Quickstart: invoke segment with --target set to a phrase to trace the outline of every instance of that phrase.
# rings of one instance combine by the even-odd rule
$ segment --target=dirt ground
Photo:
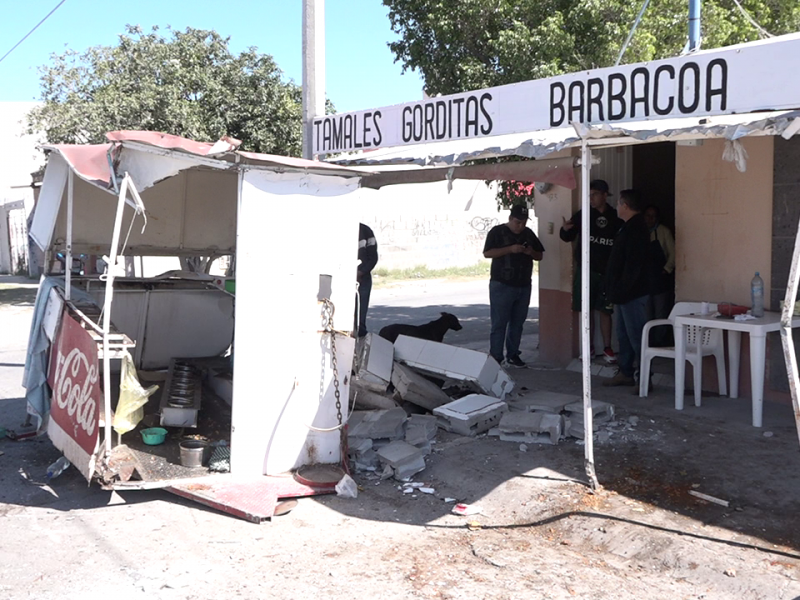
[[[434,494],[404,494],[396,481],[356,475],[361,490],[356,500],[327,496],[302,499],[291,513],[256,526],[160,491],[111,493],[90,485],[72,468],[46,486],[42,482],[46,469],[60,454],[45,437],[23,442],[0,439],[0,498],[3,539],[0,549],[0,598],[128,599],[283,598],[490,598],[505,599],[608,598],[799,599],[800,595],[800,449],[790,406],[765,404],[763,429],[751,427],[749,399],[704,398],[702,408],[672,409],[673,389],[656,389],[647,400],[632,395],[629,388],[603,389],[595,378],[593,397],[614,403],[618,420],[601,428],[596,441],[596,469],[603,488],[592,494],[584,483],[583,446],[572,438],[554,446],[503,442],[491,437],[468,438],[440,432],[424,471],[413,479],[435,489]],[[0,425],[14,430],[25,418],[20,384],[33,290],[0,291],[0,393]],[[520,393],[542,390],[581,395],[581,374],[549,368],[534,361],[528,369],[512,371]],[[482,507],[481,514],[468,517],[452,515],[450,498]],[[729,501],[728,508],[694,498],[691,489]]]

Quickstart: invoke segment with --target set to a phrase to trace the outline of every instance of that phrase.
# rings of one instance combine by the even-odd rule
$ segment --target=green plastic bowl
[[[166,429],[159,427],[155,427],[141,430],[141,434],[144,444],[149,445],[159,445],[163,443],[168,432]]]

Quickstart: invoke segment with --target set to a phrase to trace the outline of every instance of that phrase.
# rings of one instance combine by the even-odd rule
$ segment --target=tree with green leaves
[[[642,5],[642,1],[618,0],[382,0],[388,8],[392,28],[401,38],[388,46],[406,69],[417,70],[424,78],[427,94],[448,94],[541,78],[588,69],[613,66]],[[776,35],[800,30],[800,0],[702,0],[702,47],[711,48],[756,40],[767,34]],[[621,62],[634,63],[676,56],[685,48],[688,35],[688,0],[651,0]]]
[[[643,3],[629,0],[382,0],[389,11],[391,26],[401,39],[388,45],[404,68],[418,71],[422,75],[428,95],[456,93],[614,65]],[[702,0],[702,48],[712,48],[756,40],[766,35],[776,35],[800,30],[800,0]],[[678,56],[683,51],[688,39],[688,0],[651,0],[621,61],[625,64]],[[530,198],[532,188],[524,182],[500,181],[498,189],[498,207],[504,207]],[[517,156],[499,160],[521,160]]]
[[[107,131],[126,129],[158,131],[204,141],[215,141],[227,134],[242,141],[242,150],[297,156],[301,153],[302,131],[301,88],[291,81],[286,81],[272,57],[250,48],[235,56],[229,49],[229,38],[223,38],[217,32],[188,28],[184,31],[168,30],[170,35],[164,38],[155,26],[149,34],[137,26],[128,26],[116,46],[95,46],[81,53],[71,50],[51,57],[51,62],[41,68],[41,105],[28,114],[29,133],[44,132],[49,143],[103,143]]]

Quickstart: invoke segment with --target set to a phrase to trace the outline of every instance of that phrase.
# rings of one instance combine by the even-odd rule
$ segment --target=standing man
[[[615,239],[612,251],[608,261],[606,281],[609,299],[615,306],[617,313],[617,324],[616,329],[619,346],[618,360],[619,370],[614,377],[604,382],[606,386],[636,385],[635,374],[640,357],[642,332],[647,319],[647,307],[649,296],[649,258],[650,233],[642,213],[641,199],[635,190],[622,190],[617,207],[619,216],[624,222]]]
[[[533,263],[542,259],[544,248],[540,241],[531,229],[526,227],[528,216],[528,209],[526,205],[517,204],[512,207],[508,222],[494,227],[490,230],[486,238],[483,254],[485,258],[492,259],[490,281],[490,311],[491,317],[490,354],[499,363],[503,363],[503,349],[505,344],[506,356],[506,364],[517,367],[526,367],[520,356],[520,345],[523,326],[527,317],[531,295]]]
[[[675,274],[675,242],[672,233],[668,227],[660,222],[660,210],[654,205],[649,205],[644,212],[644,218],[650,232],[650,296],[648,308],[648,319],[667,319],[674,304]],[[672,333],[669,327],[656,327],[651,332],[650,338],[655,346],[672,346]]]
[[[616,210],[607,203],[607,199],[610,194],[607,182],[599,178],[590,182],[590,263],[589,302],[590,310],[599,315],[600,326],[604,347],[603,355],[607,363],[616,363],[616,358],[611,346],[612,318],[613,307],[606,297],[605,288],[606,269],[616,234],[621,224]],[[574,248],[573,307],[573,311],[581,312],[581,270],[580,266],[581,252],[580,237],[581,209],[569,219],[564,221],[559,233],[562,240],[566,242],[578,241]],[[590,318],[591,332],[590,338],[594,344],[594,318]],[[590,350],[590,357],[594,354],[593,346]]]
[[[357,309],[357,337],[363,337],[367,335],[366,321],[372,285],[371,273],[378,261],[377,241],[371,228],[360,222],[359,227],[359,237],[358,254],[359,264],[357,268],[358,293],[360,298]]]

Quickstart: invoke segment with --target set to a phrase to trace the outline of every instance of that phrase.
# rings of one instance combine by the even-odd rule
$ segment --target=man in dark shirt
[[[636,385],[634,374],[640,359],[642,331],[647,320],[647,308],[649,296],[649,257],[650,233],[642,213],[642,204],[638,193],[634,190],[622,190],[617,208],[620,219],[625,222],[615,239],[612,252],[608,260],[606,286],[609,300],[614,304],[617,315],[616,329],[619,346],[618,359],[619,371],[613,378],[603,383],[608,386]]]
[[[621,224],[615,209],[607,203],[607,198],[610,194],[607,182],[599,178],[590,182],[590,229],[589,233],[590,245],[590,263],[589,302],[590,310],[598,314],[604,347],[603,356],[607,363],[616,363],[616,357],[611,347],[612,315],[613,309],[611,303],[607,301],[604,286],[607,265],[616,234]],[[565,220],[559,233],[562,240],[568,242],[579,241],[574,245],[573,310],[577,312],[581,311],[581,276],[580,263],[581,257],[580,234],[582,211],[578,210],[570,220]],[[592,331],[590,339],[594,341],[594,318],[590,319]],[[592,347],[589,356],[593,355]]]
[[[513,205],[508,222],[494,227],[490,230],[486,238],[483,254],[485,258],[492,259],[490,281],[490,309],[491,317],[490,354],[499,363],[503,363],[503,349],[505,344],[506,364],[523,368],[525,364],[520,357],[520,345],[523,326],[527,317],[532,287],[533,260],[542,260],[544,248],[537,236],[526,225],[528,218],[528,208],[524,205]]]
[[[363,337],[367,335],[366,321],[372,285],[371,273],[378,261],[377,241],[371,228],[360,222],[359,229],[359,239],[358,254],[359,264],[357,268],[357,277],[360,300],[358,310],[357,337]]]

